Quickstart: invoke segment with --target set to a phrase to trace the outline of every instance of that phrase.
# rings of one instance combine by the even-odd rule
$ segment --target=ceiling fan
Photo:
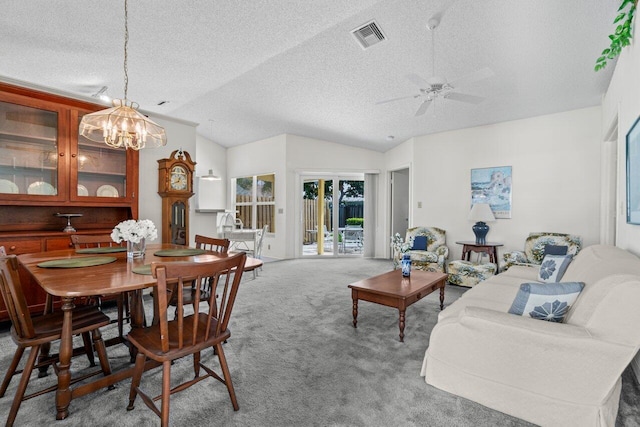
[[[493,71],[488,68],[484,68],[455,80],[449,81],[442,76],[435,75],[435,30],[438,26],[440,22],[439,17],[434,16],[427,22],[427,27],[432,33],[432,77],[426,80],[416,74],[409,74],[404,76],[410,81],[418,86],[419,90],[417,94],[395,98],[377,102],[376,105],[410,98],[423,99],[414,116],[424,115],[435,99],[439,98],[474,104],[482,102],[485,98],[478,96],[457,92],[457,89],[474,82],[488,78],[494,75]]]

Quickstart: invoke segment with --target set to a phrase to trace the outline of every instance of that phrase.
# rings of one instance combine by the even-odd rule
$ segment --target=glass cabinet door
[[[77,184],[75,189],[71,187],[72,198],[82,199],[88,197],[97,197],[113,199],[127,198],[127,150],[110,147],[104,143],[94,142],[78,134],[74,128],[78,143],[77,154],[72,154],[72,167],[77,175]],[[72,120],[73,126],[77,126],[81,120],[81,114],[77,120]]]
[[[58,126],[60,112],[54,107],[50,110],[28,106],[10,102],[0,101],[0,197],[6,198],[7,194],[57,197],[61,192],[59,185],[58,149],[59,145],[59,130]]]

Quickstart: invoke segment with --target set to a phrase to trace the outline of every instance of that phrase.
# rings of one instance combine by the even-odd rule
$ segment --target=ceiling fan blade
[[[410,81],[415,84],[420,88],[422,89],[430,87],[429,83],[424,79],[416,74],[412,73],[411,74],[407,74],[405,77]]]
[[[416,117],[425,114],[432,102],[431,100],[425,100],[419,107],[415,114]]]
[[[455,88],[461,87],[471,83],[491,77],[496,74],[489,68],[484,68],[457,79],[449,82],[449,86],[450,85]]]
[[[444,98],[447,99],[474,104],[478,104],[486,98],[483,97],[472,95],[453,92],[449,92]]]
[[[376,102],[375,104],[378,105],[396,101],[405,99],[414,98],[418,97],[420,95],[409,95],[411,96],[406,96],[394,98]]]

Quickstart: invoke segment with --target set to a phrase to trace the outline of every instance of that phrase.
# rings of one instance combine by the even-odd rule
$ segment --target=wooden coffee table
[[[401,270],[397,269],[383,274],[350,284],[348,287],[352,289],[353,311],[353,326],[357,328],[358,300],[368,301],[390,307],[396,307],[399,311],[400,342],[404,342],[405,312],[407,307],[440,288],[440,307],[442,311],[444,304],[444,293],[447,274],[441,273],[413,270],[409,278],[402,277]]]

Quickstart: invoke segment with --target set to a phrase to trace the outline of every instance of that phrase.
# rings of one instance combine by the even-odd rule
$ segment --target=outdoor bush
[[[346,223],[347,225],[351,225],[363,227],[364,218],[358,218],[354,217],[352,218],[348,218],[346,219]]]

